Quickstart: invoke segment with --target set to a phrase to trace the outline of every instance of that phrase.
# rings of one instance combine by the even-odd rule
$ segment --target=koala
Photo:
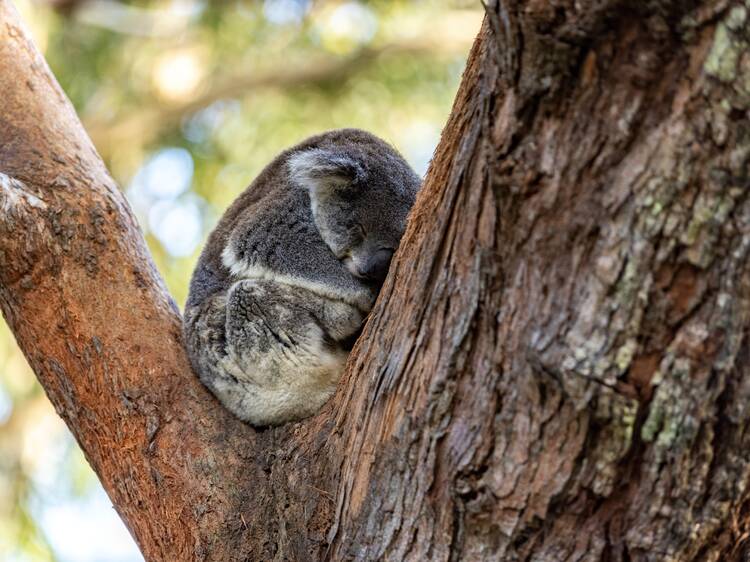
[[[255,426],[271,426],[301,419],[313,414],[332,396],[350,350],[376,298],[405,229],[407,218],[421,181],[397,150],[372,134],[356,129],[341,129],[312,137],[278,155],[230,206],[208,238],[193,274],[184,313],[183,336],[191,363],[203,384],[236,416]]]

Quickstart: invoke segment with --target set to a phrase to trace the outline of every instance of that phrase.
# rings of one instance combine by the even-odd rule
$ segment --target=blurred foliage
[[[202,241],[224,209],[275,154],[311,134],[337,127],[353,126],[367,129],[391,141],[423,174],[448,114],[471,43],[479,28],[482,14],[480,2],[461,0],[381,1],[239,0],[209,3],[199,0],[163,0],[124,2],[113,0],[22,0],[15,2],[57,78],[74,105],[112,174],[125,192],[138,217],[156,263],[177,303],[184,304],[188,281]],[[6,326],[0,320],[0,560],[25,561],[70,560],[139,560],[122,524],[111,537],[97,525],[116,517],[104,500],[98,482],[34,378]],[[71,513],[92,515],[70,523]],[[102,534],[109,542],[92,540]],[[128,544],[112,547],[117,539]]]

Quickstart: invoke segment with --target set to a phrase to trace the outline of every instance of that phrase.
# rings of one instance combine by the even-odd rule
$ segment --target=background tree
[[[257,433],[223,412],[189,373],[177,335],[179,320],[146,254],[132,218],[72,114],[19,32],[7,32],[0,69],[3,79],[1,92],[10,103],[3,122],[19,134],[0,151],[6,213],[0,302],[17,338],[60,414],[67,420],[148,559],[319,559],[740,560],[746,553],[748,347],[750,208],[748,197],[750,40],[745,2],[653,2],[643,6],[601,0],[577,3],[493,2],[398,256],[335,399],[317,416],[302,423]],[[91,289],[110,309],[98,308]]]

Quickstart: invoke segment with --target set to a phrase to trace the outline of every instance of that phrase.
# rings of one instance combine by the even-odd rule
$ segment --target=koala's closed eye
[[[349,240],[351,247],[359,246],[367,238],[367,234],[364,228],[361,224],[356,224],[349,229]]]

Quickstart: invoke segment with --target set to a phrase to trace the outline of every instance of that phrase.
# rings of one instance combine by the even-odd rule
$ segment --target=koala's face
[[[387,186],[373,186],[342,188],[325,197],[316,200],[313,209],[315,221],[322,238],[337,258],[343,262],[352,275],[374,284],[381,284],[385,278],[393,255],[398,246],[405,228],[407,215],[414,201],[400,196]]]
[[[320,234],[326,244],[352,275],[371,285],[381,285],[386,275],[393,255],[405,230],[407,216],[413,204],[420,182],[419,178],[400,155],[379,139],[377,144],[364,150],[360,146],[329,149],[317,148],[298,153],[290,159],[290,170],[298,183],[308,188],[314,220]]]

